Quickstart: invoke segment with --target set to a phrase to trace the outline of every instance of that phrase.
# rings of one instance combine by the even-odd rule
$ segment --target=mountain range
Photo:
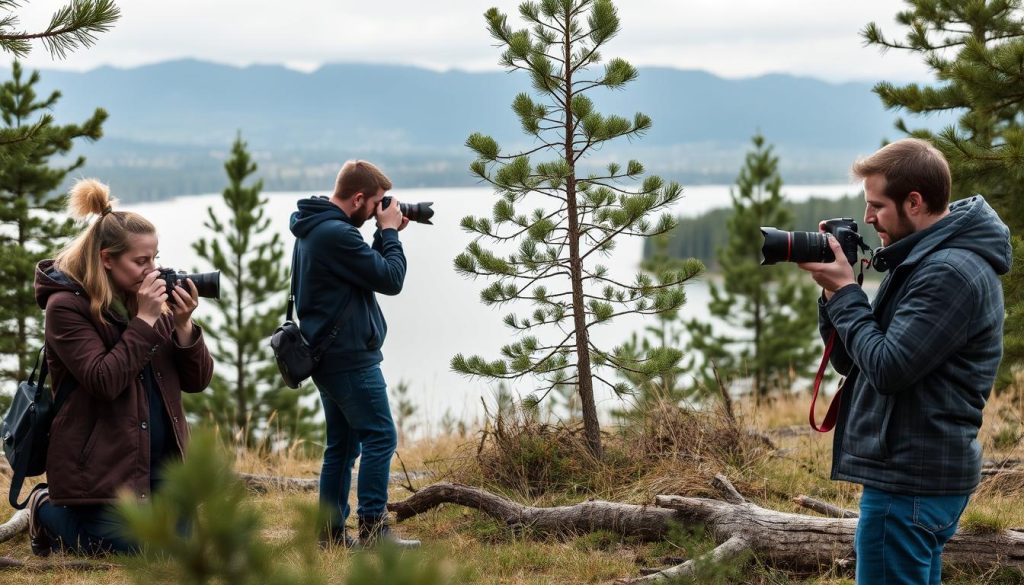
[[[130,68],[102,67],[84,72],[42,70],[38,93],[59,90],[63,95],[53,111],[58,123],[82,121],[98,106],[110,113],[102,140],[75,149],[90,161],[83,171],[109,181],[128,201],[221,190],[226,182],[221,164],[233,140],[240,133],[253,152],[268,190],[329,190],[339,164],[350,157],[374,160],[402,187],[474,185],[468,169],[473,154],[463,145],[467,136],[477,131],[492,135],[504,148],[533,148],[509,106],[517,93],[532,91],[526,75],[501,72],[435,71],[408,66],[361,64],[329,64],[307,73],[276,65],[233,66],[195,60],[180,60]],[[592,164],[637,158],[650,170],[685,183],[728,183],[734,181],[753,133],[761,131],[780,156],[783,179],[791,183],[845,181],[851,160],[901,135],[893,126],[897,113],[885,111],[868,82],[831,83],[811,78],[780,74],[729,80],[703,71],[640,67],[638,79],[619,90],[596,90],[591,94],[599,113],[631,116],[639,110],[653,118],[653,128],[639,140],[611,142],[589,159]],[[948,119],[913,120],[911,126],[939,127]]]

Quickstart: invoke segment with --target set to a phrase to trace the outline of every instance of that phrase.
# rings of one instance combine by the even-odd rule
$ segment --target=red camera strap
[[[834,428],[838,415],[839,407],[841,403],[842,386],[841,384],[834,396],[824,419],[819,427],[815,420],[815,407],[818,396],[821,383],[835,342],[836,333],[834,330],[830,336],[825,348],[817,373],[814,384],[813,395],[810,407],[809,418],[810,425],[815,431],[823,433],[829,432]]]
[[[844,384],[841,382],[830,404],[824,419],[819,427],[815,420],[815,407],[820,388],[829,359],[835,343],[836,332],[834,329],[828,339],[816,376],[813,389],[813,395],[810,407],[809,418],[810,425],[816,432],[826,433],[832,430],[836,423],[841,403],[841,397]],[[868,261],[861,260],[860,267],[860,273],[857,277],[857,283],[862,286],[864,276],[863,272],[866,265],[869,265]]]

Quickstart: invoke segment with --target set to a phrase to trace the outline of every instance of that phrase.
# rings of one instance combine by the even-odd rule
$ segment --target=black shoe
[[[401,539],[392,532],[387,522],[387,514],[379,516],[359,516],[359,544],[361,548],[372,548],[384,542],[399,548],[418,548],[422,542],[418,540]]]
[[[319,544],[322,549],[332,547],[342,547],[350,549],[354,548],[357,544],[356,540],[349,535],[344,527],[335,527],[331,526],[322,530],[319,537]]]
[[[38,484],[29,495],[27,506],[29,513],[29,536],[32,553],[37,556],[44,557],[49,556],[51,552],[53,544],[49,536],[40,523],[38,516],[39,507],[49,502],[48,490],[45,484]]]

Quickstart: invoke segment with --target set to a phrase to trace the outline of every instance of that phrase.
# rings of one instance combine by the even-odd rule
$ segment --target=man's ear
[[[908,215],[915,215],[924,213],[926,210],[922,195],[916,191],[910,192],[905,201],[904,205]]]

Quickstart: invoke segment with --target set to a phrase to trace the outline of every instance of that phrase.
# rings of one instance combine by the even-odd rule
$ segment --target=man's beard
[[[899,208],[898,213],[898,223],[896,227],[896,231],[886,231],[890,240],[888,245],[891,245],[912,234],[916,231],[913,225],[903,210]]]
[[[372,216],[372,210],[364,208],[362,208],[354,213],[352,217],[353,223],[357,228],[361,228],[366,221]]]

